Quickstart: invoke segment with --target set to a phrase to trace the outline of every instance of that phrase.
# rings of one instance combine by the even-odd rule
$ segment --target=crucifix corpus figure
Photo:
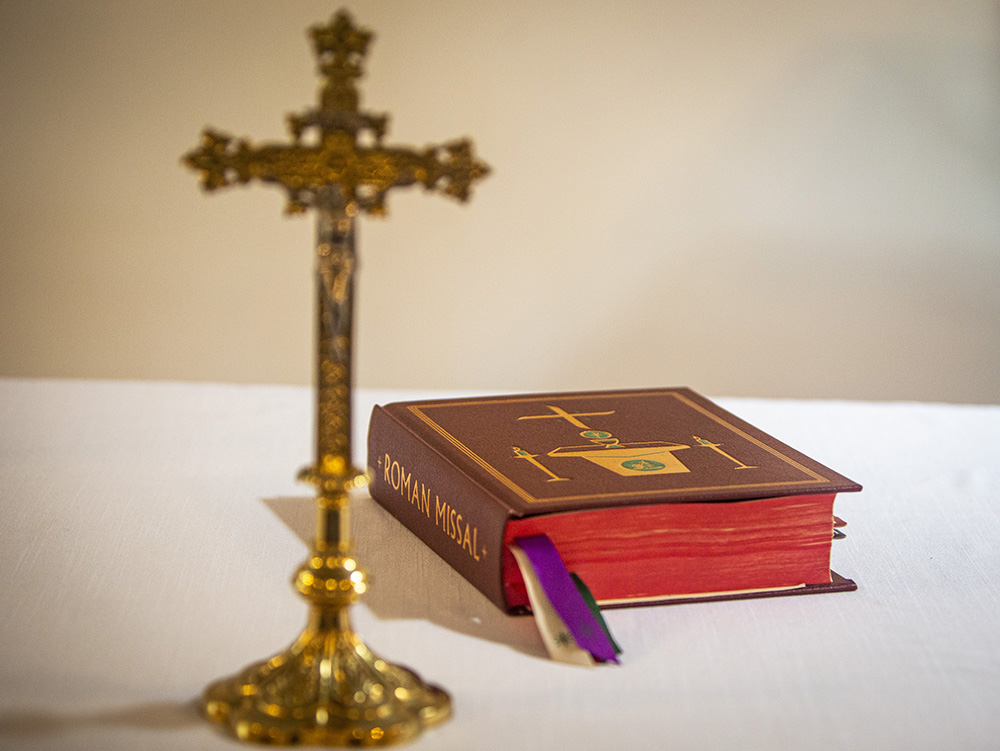
[[[361,212],[384,215],[388,190],[417,183],[465,202],[474,183],[488,174],[490,168],[474,156],[471,141],[461,140],[419,151],[382,145],[389,117],[361,111],[356,84],[372,33],[355,27],[348,13],[340,10],[327,25],[310,29],[320,72],[325,78],[318,107],[288,118],[293,141],[286,145],[253,145],[207,129],[200,146],[182,159],[199,173],[205,191],[256,180],[277,184],[286,190],[288,213],[317,212],[316,273],[318,340],[315,463],[301,472],[299,477],[317,487],[317,524],[313,550],[294,576],[294,587],[311,603],[307,627],[287,650],[207,687],[202,710],[241,740],[281,744],[380,745],[409,739],[451,716],[450,697],[406,668],[388,663],[372,653],[350,626],[348,609],[368,588],[364,571],[352,556],[348,518],[349,492],[365,482],[364,472],[354,468],[351,455],[352,322],[356,219]]]

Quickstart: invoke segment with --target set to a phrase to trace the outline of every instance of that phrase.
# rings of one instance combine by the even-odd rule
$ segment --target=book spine
[[[372,413],[368,438],[368,468],[372,478],[369,488],[370,495],[429,547],[500,608],[507,611],[502,582],[502,561],[504,533],[508,517],[506,509],[482,487],[419,437],[385,408],[376,405]]]

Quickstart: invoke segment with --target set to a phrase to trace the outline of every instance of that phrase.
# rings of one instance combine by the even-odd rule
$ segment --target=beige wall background
[[[1000,9],[996,2],[622,0],[346,2],[358,23],[376,31],[362,85],[364,107],[393,115],[388,142],[421,146],[469,134],[494,172],[464,207],[416,188],[391,195],[389,220],[364,219],[360,231],[357,382],[366,387],[527,390],[686,385],[714,395],[1000,402]],[[179,160],[207,125],[258,141],[287,139],[283,115],[313,106],[319,82],[305,29],[329,18],[337,6],[326,3],[60,1],[0,1],[0,375],[308,383],[312,372],[311,219],[283,217],[283,194],[263,185],[204,196]]]

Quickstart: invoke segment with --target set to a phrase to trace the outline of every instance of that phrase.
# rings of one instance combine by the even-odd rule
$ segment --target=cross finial
[[[204,132],[201,146],[184,157],[184,163],[198,171],[204,188],[209,191],[254,179],[280,184],[288,193],[287,212],[300,213],[313,206],[344,211],[351,217],[362,211],[374,214],[385,214],[387,192],[394,187],[420,183],[428,190],[437,190],[464,202],[469,197],[473,183],[489,174],[489,167],[474,156],[471,142],[465,138],[420,151],[382,145],[389,116],[361,111],[355,80],[362,75],[361,63],[373,34],[355,27],[347,11],[340,10],[326,26],[314,26],[311,31],[320,72],[327,78],[320,92],[320,106],[287,118],[293,141],[291,145],[264,144],[258,147],[210,129]],[[315,143],[307,143],[304,134],[315,133]]]
[[[370,32],[356,28],[346,11],[340,10],[326,26],[314,26],[310,30],[318,63],[319,71],[328,79],[321,93],[322,110],[356,112],[358,108],[359,98],[354,81],[363,74],[361,65],[372,36]]]

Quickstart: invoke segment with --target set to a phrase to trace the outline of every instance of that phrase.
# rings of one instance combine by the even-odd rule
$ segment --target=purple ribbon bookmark
[[[592,654],[594,658],[601,661],[618,663],[616,653],[604,630],[595,618],[577,589],[558,552],[546,535],[528,536],[514,541],[526,554],[546,595],[564,622],[579,646]]]

